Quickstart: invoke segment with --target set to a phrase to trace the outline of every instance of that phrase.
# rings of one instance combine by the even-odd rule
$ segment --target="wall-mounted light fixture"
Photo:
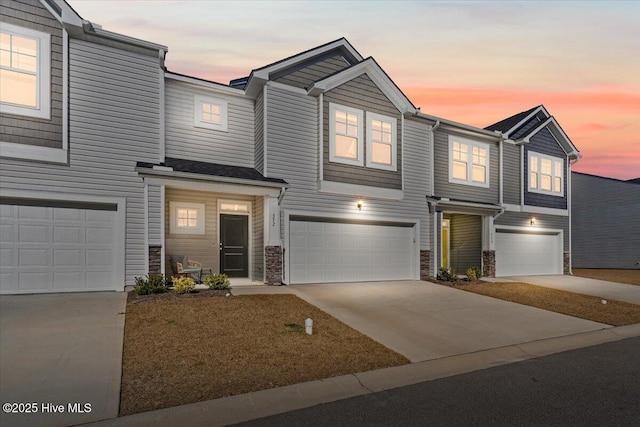
[[[357,208],[360,212],[361,210],[363,205],[363,201],[362,199],[358,199],[357,202]]]
[[[530,220],[530,224],[531,226],[535,225],[536,221],[535,217],[531,217]]]

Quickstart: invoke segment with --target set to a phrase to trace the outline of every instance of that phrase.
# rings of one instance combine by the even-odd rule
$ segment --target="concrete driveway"
[[[541,276],[529,276],[503,277],[496,279],[484,279],[482,280],[499,281],[521,282],[572,292],[595,296],[608,299],[627,302],[635,304],[640,304],[640,286],[631,285],[567,275],[543,275]]]
[[[550,338],[607,328],[606,325],[462,291],[427,282],[417,281],[391,281],[385,282],[303,285],[288,286],[292,292],[356,329],[409,358],[413,362],[418,362]]]
[[[64,426],[111,418],[118,416],[126,297],[124,292],[95,292],[91,293],[76,293],[6,296],[0,296],[0,392],[2,403],[34,403],[37,413],[8,414],[3,411],[0,415],[0,424],[7,426]],[[29,405],[33,412],[34,405]]]

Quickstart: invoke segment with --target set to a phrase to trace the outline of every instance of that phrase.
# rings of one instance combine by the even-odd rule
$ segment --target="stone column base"
[[[276,286],[282,285],[282,275],[283,259],[282,246],[265,246],[265,282],[267,285]]]
[[[149,274],[162,274],[161,269],[161,265],[162,245],[149,245]]]
[[[495,255],[495,250],[483,250],[483,277],[495,277],[495,266],[496,262]]]
[[[563,274],[566,275],[572,274],[571,273],[570,269],[571,265],[571,256],[570,252],[564,252],[563,261]]]
[[[432,277],[430,273],[431,261],[431,250],[420,250],[420,280],[427,280]]]

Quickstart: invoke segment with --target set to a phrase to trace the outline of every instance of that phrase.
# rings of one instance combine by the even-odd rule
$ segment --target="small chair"
[[[198,283],[201,283],[202,269],[202,264],[198,262],[194,261],[187,260],[187,268],[184,268],[182,262],[176,262],[177,276],[187,276],[192,277],[192,275],[196,274],[198,275],[197,279]]]

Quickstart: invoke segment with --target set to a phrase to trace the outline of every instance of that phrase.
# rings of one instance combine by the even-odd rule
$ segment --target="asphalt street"
[[[640,426],[640,337],[561,353],[442,379],[316,406],[240,424],[246,426],[501,426]]]

